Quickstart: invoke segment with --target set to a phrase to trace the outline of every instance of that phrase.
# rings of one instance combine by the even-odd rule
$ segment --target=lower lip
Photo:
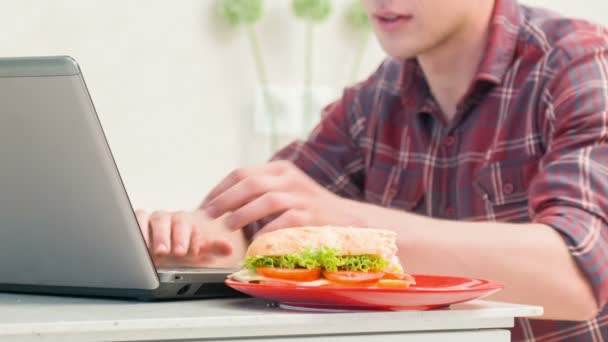
[[[413,18],[410,16],[401,16],[394,20],[384,20],[380,17],[375,16],[377,17],[374,18],[377,25],[381,30],[386,31],[393,31],[397,30],[401,28],[409,22]]]

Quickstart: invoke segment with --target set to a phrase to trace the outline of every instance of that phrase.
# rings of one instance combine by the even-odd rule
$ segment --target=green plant
[[[329,17],[331,10],[331,5],[330,0],[293,0],[292,5],[295,16],[302,18],[311,22],[319,22],[323,21]]]
[[[347,21],[350,27],[361,35],[359,45],[351,71],[350,76],[351,77],[350,81],[355,82],[366,49],[371,36],[371,24],[362,4],[361,0],[354,0],[347,12]]]
[[[221,3],[220,9],[222,17],[230,24],[234,26],[237,26],[241,24],[255,24],[261,17],[263,13],[263,0],[223,0]]]
[[[252,54],[257,71],[258,78],[262,89],[265,105],[270,114],[271,146],[272,150],[278,149],[278,141],[276,125],[276,108],[268,90],[268,79],[262,56],[259,40],[256,32],[254,26],[260,19],[263,14],[263,0],[221,0],[219,9],[221,17],[223,17],[227,23],[234,27],[245,26],[252,50]]]
[[[296,17],[303,19],[306,23],[305,56],[304,81],[305,88],[304,101],[304,114],[306,123],[311,124],[314,120],[312,110],[312,72],[313,68],[312,61],[313,42],[314,38],[313,32],[314,24],[319,23],[327,19],[331,13],[331,0],[292,0],[292,9]]]

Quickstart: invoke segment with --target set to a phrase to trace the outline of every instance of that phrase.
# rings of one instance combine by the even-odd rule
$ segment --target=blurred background
[[[211,0],[0,0],[0,56],[70,55],[79,62],[128,192],[135,207],[149,209],[187,209],[195,207],[212,187],[234,168],[263,162],[272,154],[268,135],[256,125],[253,113],[256,106],[256,87],[258,80],[250,42],[244,28],[229,25],[217,12],[218,2]],[[371,73],[383,59],[383,53],[372,37],[363,54],[358,72],[352,73],[361,44],[360,33],[349,26],[346,14],[353,0],[333,0],[330,17],[314,26],[314,43],[312,53],[312,83],[321,90],[321,101],[339,95],[344,86]],[[306,24],[294,16],[289,0],[265,0],[263,15],[255,26],[269,84],[300,85],[304,78]],[[588,19],[608,26],[608,2],[604,0],[525,0],[527,4],[547,7],[567,15]],[[283,144],[296,136],[293,132],[285,132],[278,141]]]

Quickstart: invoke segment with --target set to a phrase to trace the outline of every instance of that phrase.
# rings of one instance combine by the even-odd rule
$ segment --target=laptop
[[[162,299],[211,298],[242,295],[222,283],[233,269],[156,269],[145,243],[136,218],[96,113],[79,66],[72,57],[47,57],[0,58],[0,291],[69,295],[135,298],[146,300]]]

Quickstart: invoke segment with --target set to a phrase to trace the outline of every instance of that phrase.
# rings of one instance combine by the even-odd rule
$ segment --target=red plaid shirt
[[[547,224],[561,233],[573,257],[589,279],[597,299],[603,308],[608,298],[608,92],[608,31],[588,22],[566,19],[545,11],[520,5],[514,0],[498,0],[495,8],[486,52],[470,90],[457,109],[457,115],[449,125],[445,123],[417,62],[387,59],[367,81],[345,90],[343,97],[326,108],[322,120],[307,141],[293,143],[278,153],[275,158],[290,160],[321,184],[338,195],[433,217],[474,221],[533,222]],[[585,322],[549,321],[518,319],[512,335],[515,341],[601,341],[608,338],[608,308],[595,319]]]

